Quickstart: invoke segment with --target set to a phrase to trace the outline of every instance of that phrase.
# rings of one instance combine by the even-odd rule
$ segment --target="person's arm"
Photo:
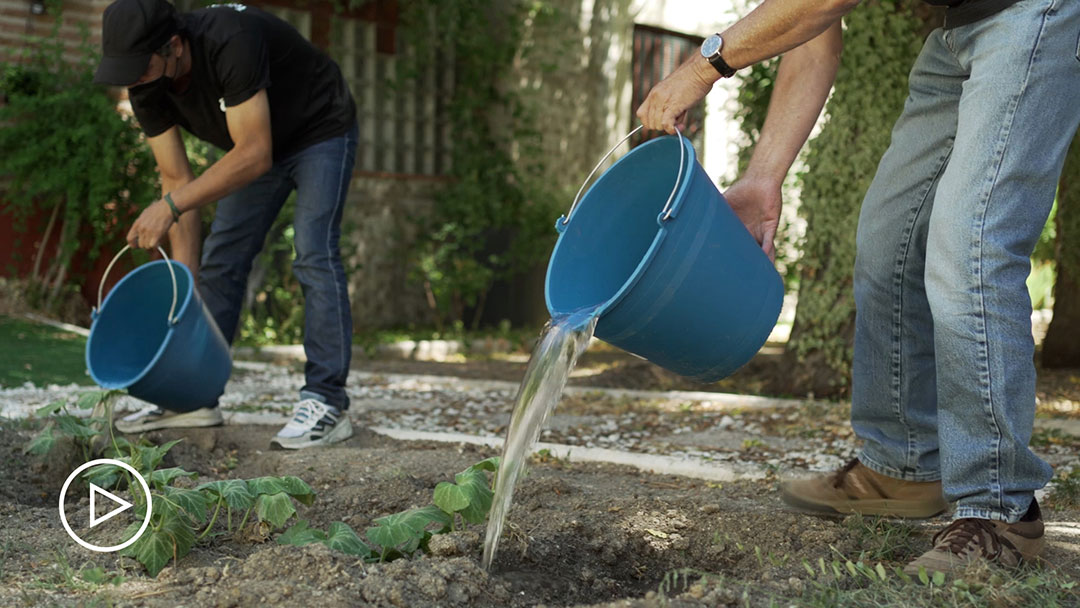
[[[162,195],[173,192],[191,182],[194,178],[178,126],[174,126],[159,135],[147,139],[155,159],[161,179]],[[173,259],[185,264],[196,275],[198,268],[201,223],[197,213],[182,214],[180,220],[170,228],[168,233]]]
[[[837,21],[817,37],[785,54],[780,62],[765,121],[748,165],[742,176],[725,192],[725,198],[769,257],[775,259],[774,240],[778,226],[782,202],[781,188],[786,175],[817,121],[839,69],[842,40],[842,25]]]
[[[764,0],[754,11],[721,33],[724,43],[721,54],[727,64],[736,70],[779,55],[817,37],[855,7],[861,0]],[[688,109],[705,97],[720,76],[714,67],[699,53],[695,54],[653,88],[638,110],[637,115],[647,129],[665,131],[674,135],[676,125],[681,125]]]
[[[197,178],[187,182],[171,192],[171,198],[181,213],[202,207],[246,185],[267,171],[272,166],[272,142],[269,103],[266,92],[263,88],[244,102],[227,108],[225,113],[228,129],[235,146]],[[133,246],[145,248],[155,248],[173,224],[172,210],[163,199],[152,204],[143,211],[127,235],[128,242]]]

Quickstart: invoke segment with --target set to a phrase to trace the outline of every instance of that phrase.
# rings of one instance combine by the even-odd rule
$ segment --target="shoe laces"
[[[327,406],[315,399],[306,399],[298,403],[290,423],[300,426],[304,426],[308,420],[317,420],[322,418],[327,412]]]
[[[855,467],[859,465],[859,461],[857,458],[853,458],[834,474],[833,485],[836,488],[841,488],[847,476]]]
[[[993,561],[1001,557],[1004,547],[994,525],[990,520],[974,518],[962,518],[954,521],[947,527],[936,534],[933,538],[932,543],[935,549],[948,552],[959,557],[963,557],[974,551],[979,551],[981,556]]]

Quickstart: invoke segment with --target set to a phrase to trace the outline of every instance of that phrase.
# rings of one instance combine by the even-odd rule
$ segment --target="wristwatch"
[[[706,38],[701,46],[701,54],[720,74],[724,78],[731,77],[737,71],[727,64],[721,56],[721,52],[724,44],[723,39],[718,32]]]

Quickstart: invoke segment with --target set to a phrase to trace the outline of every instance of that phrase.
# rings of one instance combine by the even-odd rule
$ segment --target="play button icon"
[[[132,503],[126,501],[90,482],[89,515],[89,526],[92,528],[108,520],[126,510],[133,507]],[[120,505],[120,506],[100,517],[96,516],[97,511],[96,504],[98,495],[101,495]]]
[[[71,538],[87,549],[98,552],[111,552],[121,550],[135,543],[148,527],[152,513],[152,501],[149,487],[146,481],[135,468],[124,462],[113,459],[96,459],[79,466],[68,477],[63,485],[59,498],[59,508],[61,523]],[[130,484],[129,492],[141,491],[142,495],[141,503],[146,505],[141,525],[133,536],[116,545],[102,546],[90,543],[76,535],[68,521],[65,508],[67,492],[72,483],[84,471],[92,467],[101,465],[112,465],[126,470],[137,483]],[[92,529],[101,524],[134,507],[134,504],[90,482],[89,487],[89,515],[88,528]],[[99,512],[111,508],[112,509],[99,516]]]

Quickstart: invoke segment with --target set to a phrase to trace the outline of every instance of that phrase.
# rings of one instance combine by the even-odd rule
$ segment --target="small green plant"
[[[61,400],[38,409],[36,414],[50,417],[44,428],[23,448],[26,453],[46,455],[54,448],[60,435],[70,437],[81,450],[86,461],[98,450],[105,457],[130,465],[145,479],[150,489],[150,497],[143,496],[141,492],[132,492],[136,518],[125,532],[125,539],[132,537],[140,528],[147,509],[147,500],[152,501],[150,521],[144,533],[121,553],[139,560],[151,576],[156,576],[170,560],[178,560],[189,552],[195,544],[225,534],[235,534],[242,531],[254,513],[261,537],[284,527],[297,513],[294,502],[311,505],[316,493],[302,480],[293,476],[216,480],[193,487],[181,487],[177,482],[194,479],[198,474],[178,467],[160,467],[166,455],[181,440],[175,440],[159,446],[142,439],[133,442],[112,433],[112,402],[123,391],[91,391],[78,396],[73,407],[94,410],[95,415],[83,419],[70,413],[67,401]],[[135,484],[127,470],[113,464],[102,464],[89,468],[82,476],[83,480],[103,488],[134,488]],[[338,531],[332,530],[335,546],[342,545]],[[108,428],[108,441],[103,448],[95,449],[104,437]],[[98,573],[92,572],[86,576],[97,577]],[[234,517],[240,519],[234,527]]]
[[[458,517],[465,523],[482,524],[485,520],[492,504],[494,479],[489,483],[486,472],[497,473],[499,458],[493,457],[474,464],[455,476],[455,482],[441,482],[435,487],[432,505],[400,512],[375,519],[365,534],[371,546],[363,542],[348,525],[335,521],[326,532],[310,528],[307,521],[301,520],[275,540],[279,544],[301,546],[314,543],[320,543],[371,562],[387,561],[401,557],[408,557],[419,551],[425,551],[431,536],[456,530]]]
[[[666,572],[657,589],[657,594],[663,603],[672,593],[687,589],[691,586],[691,576],[701,582],[708,582],[710,578],[710,574],[706,572],[692,568],[682,568]]]
[[[86,391],[76,398],[73,407],[80,410],[92,410],[90,417],[82,417],[72,414],[68,400],[58,400],[37,409],[34,415],[49,418],[45,426],[24,448],[24,454],[44,455],[50,452],[61,437],[69,437],[82,453],[83,457],[88,460],[93,448],[94,439],[102,433],[102,428],[108,426],[111,430],[111,424],[108,424],[114,399],[125,391]]]
[[[281,528],[297,514],[294,502],[311,505],[316,494],[305,482],[294,476],[264,477],[246,480],[231,479],[211,481],[192,488],[173,486],[177,480],[197,477],[196,473],[176,467],[158,468],[166,453],[180,441],[173,441],[160,446],[129,442],[120,438],[115,449],[128,454],[114,452],[106,455],[136,467],[148,482],[153,506],[149,526],[136,542],[123,550],[123,554],[134,558],[144,565],[151,576],[156,576],[170,560],[178,560],[189,552],[196,543],[222,535],[234,535],[242,531],[253,513],[262,529],[261,536]],[[120,482],[121,469],[113,465],[100,465],[89,470],[84,477],[103,487]],[[131,524],[125,534],[128,539],[138,531],[146,511],[146,500],[136,497],[136,521]],[[234,516],[239,517],[239,523],[234,526]]]

